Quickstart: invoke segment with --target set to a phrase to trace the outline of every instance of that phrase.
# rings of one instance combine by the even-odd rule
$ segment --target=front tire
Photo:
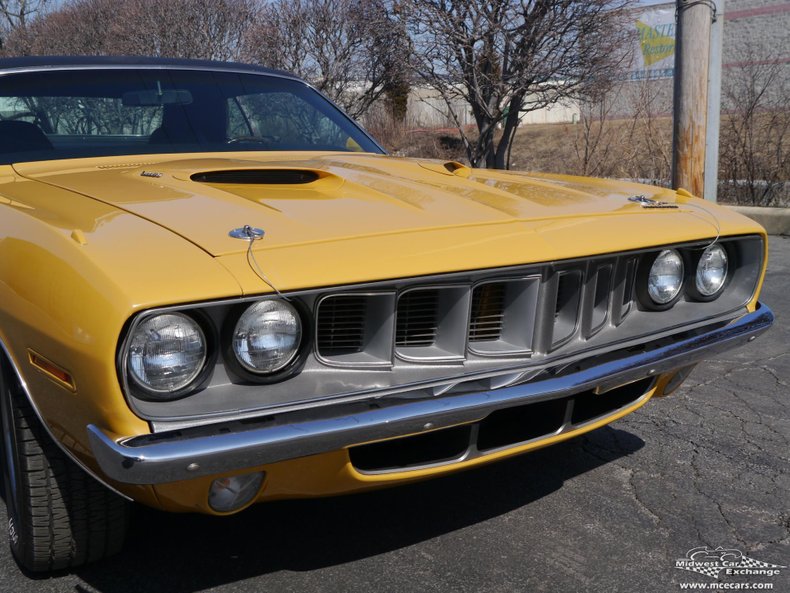
[[[127,502],[100,484],[68,458],[45,431],[22,390],[9,364],[0,353],[0,408],[3,432],[1,457],[8,521],[9,540],[14,557],[21,566],[31,572],[44,572],[74,567],[120,552],[127,528],[129,511]]]

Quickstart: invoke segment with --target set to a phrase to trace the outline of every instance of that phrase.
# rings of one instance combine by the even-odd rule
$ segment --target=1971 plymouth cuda
[[[239,64],[118,58],[26,58],[0,61],[0,396],[4,439],[2,460],[11,548],[19,563],[33,572],[79,565],[119,550],[124,535],[129,500],[172,512],[235,513],[256,502],[347,493],[437,476],[530,451],[598,428],[677,388],[697,361],[753,339],[772,324],[772,312],[757,299],[766,263],[766,233],[757,223],[684,192],[601,179],[471,169],[459,163],[389,157],[369,135],[305,82],[285,73]]]

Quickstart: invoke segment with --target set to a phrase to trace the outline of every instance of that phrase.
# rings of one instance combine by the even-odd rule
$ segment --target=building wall
[[[776,79],[769,86],[768,101],[777,104],[790,98],[790,0],[725,0],[723,45],[723,108],[726,113],[741,91],[736,87],[743,82],[745,77],[768,76],[772,68],[777,68]],[[654,116],[670,116],[672,111],[672,74],[663,67],[659,78],[631,80],[633,73],[625,73],[623,82],[612,95],[610,117],[627,117],[640,110],[649,109]],[[435,92],[424,88],[415,88],[409,98],[407,120],[411,126],[423,128],[454,127],[455,123],[448,115],[443,101]],[[524,114],[520,121],[525,124],[566,123],[578,121],[581,107],[573,101],[553,106]],[[634,27],[642,14],[662,8],[674,12],[675,2],[669,2],[633,10]],[[470,125],[474,122],[469,109],[462,100],[455,103],[455,111],[459,113],[462,125]],[[664,61],[671,66],[673,57]]]
[[[746,86],[753,79],[760,85],[767,84],[767,90],[762,104],[768,108],[790,108],[790,2],[772,0],[731,0],[727,5],[724,34],[723,65],[723,106],[724,111],[734,108],[746,91]]]
[[[790,88],[790,0],[726,0],[724,11],[722,94],[722,108],[726,111],[734,107],[733,103],[742,94],[744,83],[751,78],[764,81],[770,76],[772,80],[768,87],[765,103],[778,105],[787,99]],[[612,115],[626,117],[632,114],[639,108],[648,105],[654,115],[671,116],[673,84],[672,78],[667,77],[649,81],[628,81],[622,85],[613,101]],[[672,2],[634,11],[636,21],[639,17],[640,12],[660,8],[673,8]]]
[[[450,115],[446,104],[439,93],[430,88],[422,86],[416,86],[411,89],[407,104],[406,125],[411,128],[456,128],[456,123]],[[462,100],[453,101],[453,110],[457,115],[462,126],[472,125],[474,121],[469,104]]]

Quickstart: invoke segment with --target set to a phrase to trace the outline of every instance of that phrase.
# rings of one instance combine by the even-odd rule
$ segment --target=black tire
[[[10,545],[14,556],[21,567],[31,572],[45,572],[74,567],[95,561],[121,551],[128,523],[129,506],[126,501],[100,484],[68,458],[52,440],[41,425],[7,362],[0,352],[0,409],[2,413],[3,447],[2,463]]]

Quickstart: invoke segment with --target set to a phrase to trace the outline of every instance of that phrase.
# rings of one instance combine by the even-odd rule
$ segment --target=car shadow
[[[434,480],[373,492],[322,499],[274,502],[257,506],[230,518],[170,514],[141,508],[137,509],[128,541],[121,555],[74,571],[84,582],[102,593],[133,593],[144,592],[190,593],[279,571],[307,571],[345,563],[397,550],[507,513],[555,492],[568,480],[642,449],[644,441],[627,431],[604,427],[587,435],[513,459]]]

